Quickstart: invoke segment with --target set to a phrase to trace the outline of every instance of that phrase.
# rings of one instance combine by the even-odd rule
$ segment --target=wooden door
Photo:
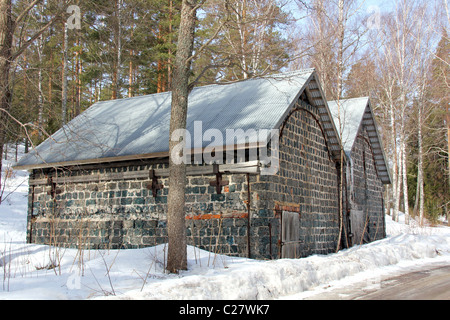
[[[294,259],[300,257],[300,243],[299,239],[300,233],[300,228],[299,213],[283,211],[282,216],[282,259]]]

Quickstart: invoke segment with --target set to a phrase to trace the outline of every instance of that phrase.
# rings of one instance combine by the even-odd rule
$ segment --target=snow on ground
[[[297,260],[258,261],[242,258],[233,258],[214,254],[192,247],[188,248],[188,270],[177,275],[165,274],[164,267],[167,246],[163,245],[139,250],[87,250],[63,249],[40,245],[26,244],[27,172],[10,172],[3,197],[13,191],[0,206],[0,300],[32,300],[37,299],[52,300],[117,299],[212,300],[303,299],[325,287],[346,284],[356,281],[372,281],[384,273],[393,273],[432,263],[450,265],[450,227],[421,227],[394,222],[386,216],[388,238],[366,245],[356,247],[326,256],[317,255]],[[10,162],[4,161],[4,169],[8,168]]]

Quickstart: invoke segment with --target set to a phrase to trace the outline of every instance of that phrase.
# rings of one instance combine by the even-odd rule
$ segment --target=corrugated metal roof
[[[171,102],[171,92],[124,99],[100,102],[95,104],[56,133],[19,161],[15,167],[30,168],[50,167],[55,165],[84,164],[88,163],[113,161],[118,157],[123,158],[142,155],[143,157],[168,151]],[[209,129],[217,129],[225,133],[226,129],[258,130],[278,128],[284,117],[295,104],[303,91],[321,87],[316,81],[314,68],[262,78],[260,78],[224,85],[213,85],[195,88],[189,96],[187,127],[194,140],[194,121],[201,121],[203,133]],[[192,141],[194,147],[211,145],[212,142]],[[327,131],[329,138],[336,138],[335,130]],[[327,108],[321,117],[330,118]]]
[[[328,101],[328,105],[332,116],[339,134],[340,136],[342,132],[341,140],[345,151],[350,153],[361,125],[364,113],[369,102],[369,98],[367,97],[360,98],[340,100],[340,108],[338,108],[338,101]],[[340,113],[340,123],[339,120],[339,111]]]
[[[350,156],[357,136],[363,125],[367,128],[372,149],[373,149],[376,166],[379,177],[385,185],[391,183],[389,168],[385,156],[382,142],[378,131],[378,127],[375,120],[371,106],[369,97],[360,97],[362,98],[344,99],[339,101],[339,113],[338,110],[338,101],[328,101],[328,105],[339,135],[342,135],[342,143],[345,153]],[[340,112],[340,123],[338,115]]]

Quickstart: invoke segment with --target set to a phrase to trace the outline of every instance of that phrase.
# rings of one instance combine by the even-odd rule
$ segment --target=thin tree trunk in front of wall
[[[338,28],[337,32],[338,44],[338,50],[337,57],[338,61],[337,80],[337,90],[336,94],[338,110],[338,118],[340,135],[342,138],[343,122],[341,110],[341,104],[340,100],[342,96],[343,82],[344,62],[343,58],[344,50],[345,26],[344,11],[344,0],[339,0],[338,5]],[[343,230],[343,191],[344,183],[343,179],[344,159],[344,150],[341,145],[340,156],[340,160],[339,177],[340,181],[339,186],[339,224],[340,228],[339,235],[339,239],[337,251],[339,250],[339,248]]]

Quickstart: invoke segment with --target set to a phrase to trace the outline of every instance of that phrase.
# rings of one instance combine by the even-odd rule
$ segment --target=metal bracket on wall
[[[158,178],[155,173],[155,170],[150,170],[149,173],[149,178],[153,181],[147,185],[147,189],[151,189],[152,191],[153,197],[156,198],[157,196],[157,191],[160,190],[164,189],[164,187],[162,184],[158,183]]]
[[[220,173],[218,164],[214,164],[213,167],[213,174],[217,175],[216,176],[216,180],[212,181],[210,181],[210,186],[215,186],[217,194],[222,194],[222,187],[225,186],[229,185],[229,181],[223,180],[222,179],[222,173]]]
[[[56,195],[58,195],[62,193],[63,192],[61,189],[57,189],[57,183],[54,182],[52,176],[49,176],[47,180],[47,184],[51,187],[51,190],[47,192],[47,195],[50,195],[54,201],[56,199]]]

